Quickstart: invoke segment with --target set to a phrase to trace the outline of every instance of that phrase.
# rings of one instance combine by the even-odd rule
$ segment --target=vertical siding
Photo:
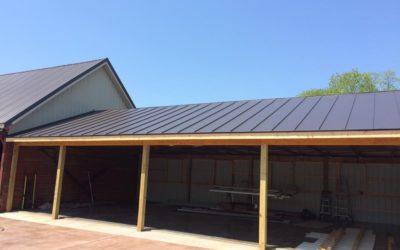
[[[353,211],[353,215],[356,221],[392,224],[400,224],[400,166],[393,164],[372,164],[344,163],[330,162],[329,167],[329,189],[334,192],[337,190],[336,183],[340,173],[348,180],[351,196],[351,204]],[[192,203],[213,206],[229,201],[227,194],[213,193],[208,190],[214,185],[243,187],[250,186],[257,188],[259,184],[259,160],[252,161],[248,159],[238,160],[202,159],[194,159],[193,163],[191,191]],[[296,212],[300,212],[305,208],[317,214],[319,210],[320,194],[323,187],[323,162],[308,162],[304,161],[290,162],[283,162],[270,162],[270,189],[290,190],[297,189],[298,193],[290,199],[279,200],[269,199],[269,208],[273,209]],[[186,196],[188,191],[186,183],[188,181],[186,177],[189,159],[174,160],[163,158],[154,159],[150,167],[150,177],[153,175],[149,182],[149,197],[154,201],[171,201],[186,202]],[[171,175],[171,169],[179,178],[171,182],[165,178],[155,181],[156,177],[162,175]],[[249,197],[236,195],[235,200],[243,202],[249,201]],[[253,177],[251,180],[251,169],[252,165]],[[187,162],[182,165],[181,161]]]
[[[106,72],[104,68],[100,68],[75,84],[75,85],[65,90],[60,94],[24,118],[13,125],[10,132],[13,133],[21,131],[77,115],[96,110],[115,109],[128,108],[124,102],[122,97],[117,90],[116,87]]]

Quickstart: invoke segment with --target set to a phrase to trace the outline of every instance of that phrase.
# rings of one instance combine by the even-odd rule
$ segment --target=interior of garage
[[[268,201],[268,243],[280,247],[295,247],[305,242],[316,241],[305,236],[310,233],[320,233],[329,234],[339,228],[357,228],[367,237],[373,237],[375,249],[386,248],[390,241],[400,241],[400,186],[399,147],[303,146],[271,146],[269,150]],[[146,227],[164,229],[254,242],[258,241],[258,200],[260,153],[259,146],[231,146],[227,147],[207,146],[188,147],[184,146],[151,146],[147,200]],[[135,225],[137,217],[137,205],[139,181],[141,147],[68,147],[61,196],[61,215],[102,220]],[[21,147],[14,197],[14,207],[19,209],[50,212],[54,191],[58,151],[58,147]],[[322,191],[330,191],[332,200],[331,204],[332,210],[338,207],[334,203],[340,193],[342,199],[348,199],[347,212],[338,216],[333,211],[331,216],[320,217]]]

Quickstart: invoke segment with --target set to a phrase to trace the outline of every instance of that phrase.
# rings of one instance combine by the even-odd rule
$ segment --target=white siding
[[[115,109],[128,108],[116,86],[112,81],[103,67],[93,72],[72,86],[66,89],[61,93],[20,120],[12,126],[10,132],[13,133],[21,131],[70,117],[78,115],[95,110]]]

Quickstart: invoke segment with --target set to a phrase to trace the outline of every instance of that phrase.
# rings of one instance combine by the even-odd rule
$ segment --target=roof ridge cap
[[[3,76],[11,75],[16,74],[25,73],[30,72],[43,70],[52,69],[69,66],[75,65],[84,64],[92,62],[94,62],[98,61],[98,62],[102,61],[106,61],[108,59],[106,58],[100,58],[102,59],[97,59],[86,61],[74,63],[71,63],[59,65],[46,67],[33,69],[27,70],[25,70],[14,72],[2,74],[0,74],[0,77]]]

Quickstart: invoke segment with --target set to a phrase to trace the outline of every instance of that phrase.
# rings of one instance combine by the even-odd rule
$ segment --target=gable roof
[[[74,83],[82,77],[105,64],[108,64],[112,73],[115,77],[129,103],[134,107],[133,103],[121,82],[120,81],[108,59],[102,59],[78,63],[59,66],[13,73],[0,75],[0,124],[8,124],[28,112],[32,110],[45,101],[59,93],[64,89]]]
[[[230,133],[300,132],[342,131],[391,130],[400,130],[400,91],[308,97],[301,97],[239,101],[197,104],[118,110],[111,110],[93,113],[71,119],[16,135],[16,137],[63,137],[141,135]]]

